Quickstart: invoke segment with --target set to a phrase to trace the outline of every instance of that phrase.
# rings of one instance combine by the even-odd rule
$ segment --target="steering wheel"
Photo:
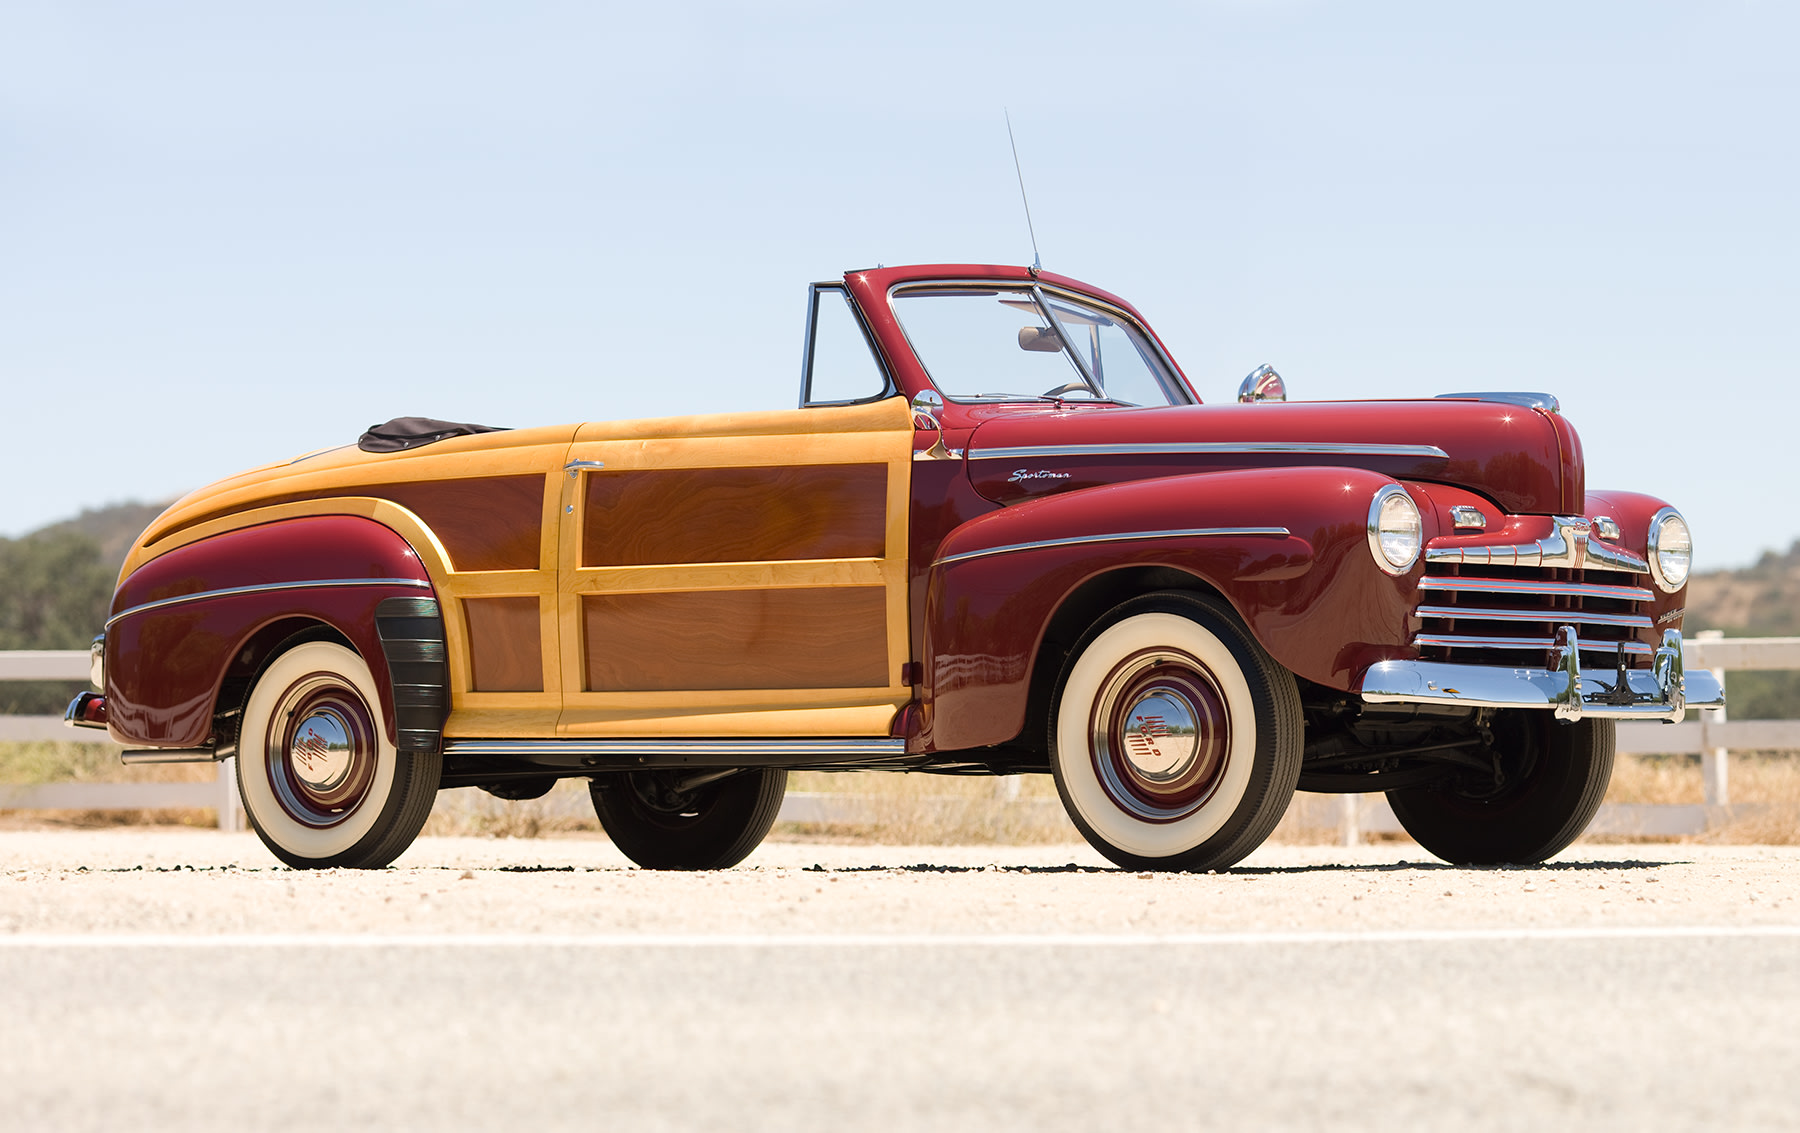
[[[1091,391],[1086,382],[1081,380],[1074,380],[1045,392],[1040,396],[1049,397],[1059,397],[1064,394],[1078,390]]]

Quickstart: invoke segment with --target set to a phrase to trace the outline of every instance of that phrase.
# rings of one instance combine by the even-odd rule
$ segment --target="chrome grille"
[[[1647,668],[1654,650],[1652,617],[1646,612],[1655,597],[1650,589],[1630,584],[1634,576],[1626,572],[1560,568],[1492,566],[1469,564],[1433,564],[1432,572],[1420,580],[1415,641],[1424,660],[1544,668],[1558,625],[1574,625],[1578,631],[1585,666],[1612,667],[1623,645],[1628,667]]]

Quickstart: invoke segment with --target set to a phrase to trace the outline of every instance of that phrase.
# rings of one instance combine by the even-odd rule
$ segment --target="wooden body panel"
[[[462,602],[467,622],[470,656],[471,690],[481,692],[543,692],[544,672],[539,599],[535,596],[465,598]]]
[[[824,689],[848,686],[885,687],[888,663],[885,589],[881,586],[724,590],[584,594],[581,601],[585,688],[615,692],[740,689],[749,684],[772,689]]]
[[[838,465],[665,469],[589,473],[585,496],[581,561],[583,567],[817,559],[882,558],[885,548],[887,466],[880,463]]]
[[[534,571],[540,568],[542,511],[546,480],[542,470],[536,473],[384,485],[356,493],[390,499],[418,515],[445,546],[458,573],[489,573],[505,571]]]
[[[260,501],[262,506],[350,497],[384,499],[410,511],[432,532],[456,570],[473,573],[537,569],[540,559],[541,504],[545,488],[544,474],[447,478],[417,482],[352,483],[272,493]],[[230,513],[194,517],[193,523]],[[169,528],[172,534],[185,529],[185,525]]]

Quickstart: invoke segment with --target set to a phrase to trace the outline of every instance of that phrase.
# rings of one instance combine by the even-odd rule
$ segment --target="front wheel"
[[[1070,656],[1051,709],[1050,754],[1055,781],[1068,814],[1090,843],[1116,864],[1137,869],[1204,870],[1228,868],[1259,846],[1278,822],[1294,792],[1301,764],[1303,717],[1294,677],[1267,655],[1224,603],[1207,597],[1174,592],[1146,596],[1123,604],[1086,635]]]
[[[620,851],[642,868],[665,870],[705,870],[729,868],[742,860],[760,844],[776,820],[786,789],[786,769],[750,769],[712,778],[697,772],[657,771],[620,772],[596,777],[589,783],[592,801],[603,829]]]
[[[260,839],[280,860],[296,868],[382,868],[405,851],[428,819],[441,775],[438,752],[399,752],[383,727],[376,686],[367,664],[354,651],[332,642],[314,641],[296,645],[277,656],[257,679],[245,707],[239,743],[238,778],[245,810]]]
[[[1611,719],[1586,718],[1573,723],[1560,723],[1546,710],[1511,710],[1497,714],[1494,724],[1495,773],[1463,772],[1432,786],[1391,790],[1386,795],[1401,825],[1426,851],[1455,864],[1530,864],[1544,861],[1572,843],[1592,820],[1610,782],[1617,728]]]

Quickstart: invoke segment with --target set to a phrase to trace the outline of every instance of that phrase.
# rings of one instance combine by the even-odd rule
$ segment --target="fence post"
[[[1360,796],[1352,793],[1345,793],[1337,796],[1339,800],[1339,823],[1340,845],[1348,847],[1358,846],[1360,840],[1359,810]]]
[[[217,824],[220,831],[236,832],[244,829],[240,820],[241,803],[235,771],[235,758],[217,761],[217,780],[219,787],[220,801],[217,811]]]
[[[1709,806],[1724,806],[1729,804],[1728,759],[1728,748],[1703,741],[1702,759],[1703,793],[1704,803]],[[1726,723],[1726,708],[1701,709],[1702,725],[1716,725]],[[1714,641],[1724,639],[1723,630],[1699,630],[1695,635],[1696,641]],[[1723,689],[1725,678],[1725,669],[1714,667],[1710,670]],[[1703,735],[1710,731],[1710,727],[1703,727]]]

